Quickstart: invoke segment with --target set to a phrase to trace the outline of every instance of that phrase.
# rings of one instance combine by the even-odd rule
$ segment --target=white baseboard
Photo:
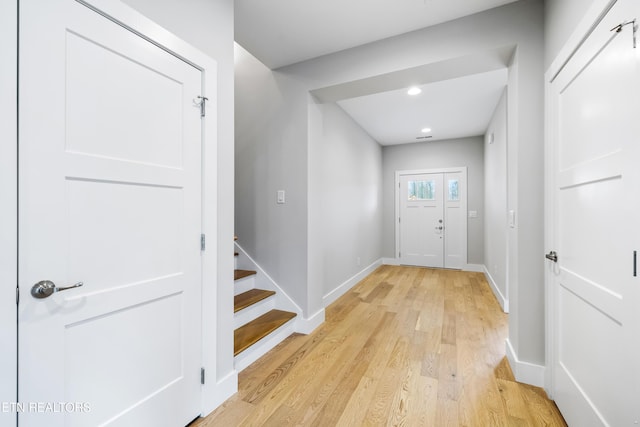
[[[399,260],[396,258],[382,258],[382,264],[387,265],[400,265]]]
[[[521,361],[518,358],[508,338],[505,342],[506,350],[506,355],[514,374],[516,381],[543,388],[545,387],[545,375],[546,367],[544,366]]]
[[[317,312],[308,318],[300,317],[297,321],[295,327],[295,332],[306,334],[310,334],[325,321],[325,311],[326,310],[322,309]]]
[[[505,313],[509,313],[509,303],[508,299],[504,296],[498,287],[490,273],[486,267],[482,265],[484,274],[490,286],[500,305]]]
[[[466,264],[464,268],[462,269],[463,271],[474,272],[484,272],[485,268],[484,265],[478,264]]]
[[[323,298],[323,304],[325,308],[347,292],[354,286],[363,279],[374,271],[378,267],[383,264],[383,260],[379,259],[356,274],[344,282],[336,288],[327,294]]]
[[[220,380],[214,383],[213,379],[206,379],[204,387],[203,385],[202,410],[201,416],[203,417],[207,416],[238,391],[238,374],[235,369]]]

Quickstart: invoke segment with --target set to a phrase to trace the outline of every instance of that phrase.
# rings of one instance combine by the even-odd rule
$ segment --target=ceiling
[[[468,137],[484,134],[507,82],[507,69],[502,69],[418,86],[423,92],[413,96],[407,94],[406,88],[343,100],[337,102],[370,136],[382,145],[391,145],[416,142]],[[431,128],[430,132],[420,132],[424,128]]]
[[[515,0],[270,0],[235,0],[235,41],[272,70],[277,68],[448,21],[510,3]],[[470,72],[464,76],[445,76],[441,80],[422,85],[423,92],[415,97],[407,96],[401,80],[391,83],[387,77],[386,88],[372,86],[368,91],[356,90],[357,97],[347,99],[337,96],[324,102],[335,101],[376,140],[383,145],[416,142],[422,128],[430,126],[432,138],[427,140],[447,139],[483,134],[506,84],[506,69],[496,70],[494,66],[489,72]]]

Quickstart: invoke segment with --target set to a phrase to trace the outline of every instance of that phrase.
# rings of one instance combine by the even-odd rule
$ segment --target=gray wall
[[[308,193],[307,92],[288,76],[270,70],[240,46],[236,45],[235,88],[236,134],[235,179],[235,229],[241,246],[283,289],[302,309],[305,317],[315,313],[318,307],[308,305],[307,269],[307,213]],[[285,190],[286,204],[276,204],[277,190]]]
[[[508,209],[515,210],[518,221],[515,228],[509,230],[509,281],[511,285],[509,341],[519,360],[544,365],[544,290],[543,265],[540,255],[543,251],[543,19],[543,4],[541,0],[521,0],[510,4],[456,20],[282,68],[272,74],[273,81],[269,82],[274,98],[260,101],[261,95],[253,94],[257,102],[266,108],[272,120],[267,127],[254,133],[255,144],[277,149],[278,153],[265,152],[274,163],[273,168],[292,168],[282,185],[290,185],[290,180],[299,179],[308,185],[307,178],[315,176],[308,163],[308,143],[322,140],[321,114],[317,105],[310,101],[309,91],[368,78],[382,74],[511,46],[516,48],[509,70],[508,114],[509,176]],[[288,214],[297,237],[289,240],[300,244],[293,250],[276,243],[277,225],[274,233],[260,227],[253,250],[259,253],[258,262],[268,259],[273,264],[277,257],[282,264],[308,260],[306,281],[298,285],[307,288],[301,292],[308,305],[307,313],[314,313],[319,304],[317,295],[323,287],[314,282],[314,273],[320,270],[316,238],[313,234],[316,219],[313,200],[302,201],[297,213],[310,221],[298,226],[295,216]],[[256,228],[250,218],[235,223],[240,236]],[[249,192],[240,191],[236,196],[248,199],[261,197],[260,192],[244,186]],[[255,209],[264,215],[273,215],[269,203],[260,203]],[[246,167],[252,167],[259,159],[249,154]],[[305,254],[292,259],[288,254],[296,252]],[[250,99],[242,104],[251,110]],[[290,163],[299,161],[301,165],[292,167]],[[277,255],[268,254],[269,250],[277,251]],[[272,179],[263,182],[271,186]],[[239,115],[244,107],[236,110]],[[281,172],[273,171],[274,176]]]
[[[545,36],[545,70],[548,68],[570,36],[591,5],[595,3],[595,0],[545,0],[545,12],[544,16]]]
[[[509,231],[509,281],[511,285],[509,341],[519,360],[540,365],[545,364],[544,315],[544,268],[540,255],[543,251],[543,76],[544,69],[543,32],[543,4],[541,0],[521,0],[510,4],[456,20],[318,58],[283,68],[279,71],[302,81],[308,89],[319,89],[334,85],[360,80],[382,74],[438,62],[507,46],[517,46],[509,70],[508,114],[509,178],[508,208],[516,212],[517,226]]]
[[[235,201],[236,229],[240,244],[301,308],[305,317],[310,318],[323,309],[322,297],[381,257],[381,147],[335,104],[316,104],[305,87],[295,76],[270,70],[240,46],[236,45],[236,197]],[[283,205],[276,204],[276,190],[285,190],[287,203]]]
[[[484,256],[484,234],[483,230],[484,204],[484,153],[483,138],[479,136],[460,139],[408,144],[383,147],[383,256],[390,258],[396,258],[395,249],[395,172],[402,170],[431,169],[466,166],[468,185],[467,189],[468,209],[478,211],[478,218],[468,218],[467,255],[469,264],[482,264]]]
[[[185,0],[178,2],[174,0],[125,0],[129,5],[189,43],[217,61],[217,82],[207,82],[207,84],[216,84],[218,93],[217,106],[217,147],[206,147],[217,150],[217,191],[218,203],[217,280],[215,284],[208,284],[218,289],[217,312],[217,355],[213,358],[217,364],[216,377],[221,380],[234,370],[232,353],[233,343],[233,332],[229,325],[233,316],[233,196],[233,165],[234,115],[233,108],[234,98],[233,83],[234,79],[233,36],[233,0]],[[209,398],[205,389],[205,400]]]
[[[382,184],[382,150],[379,144],[366,133],[335,103],[322,105],[323,121],[323,136],[316,156],[310,158],[319,172],[318,186],[311,193],[320,197],[319,210],[323,269],[321,269],[324,295],[333,291],[345,281],[376,261],[380,259],[382,251],[382,207],[383,203]]]
[[[485,232],[484,247],[484,264],[493,282],[504,299],[508,302],[507,275],[507,228],[508,224],[507,209],[507,107],[506,103],[507,97],[505,92],[500,99],[487,130],[484,145],[484,159],[485,185],[484,189],[485,205],[484,228]],[[490,143],[490,134],[495,139]]]

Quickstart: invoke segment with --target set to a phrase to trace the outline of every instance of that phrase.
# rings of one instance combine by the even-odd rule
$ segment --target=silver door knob
[[[32,287],[31,291],[31,295],[35,298],[41,299],[46,298],[52,295],[53,293],[83,286],[83,282],[79,282],[73,285],[65,287],[56,287],[55,283],[49,280],[44,280],[37,283]]]
[[[549,253],[545,255],[545,258],[557,263],[558,259],[557,253],[554,251],[550,251]]]

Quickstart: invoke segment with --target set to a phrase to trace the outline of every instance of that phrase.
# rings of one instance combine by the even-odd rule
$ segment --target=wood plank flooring
[[[239,391],[209,416],[195,421],[192,427],[235,426],[359,426],[363,425],[446,426],[566,426],[554,404],[541,389],[516,382],[505,356],[505,340],[507,336],[507,317],[501,310],[482,274],[410,267],[382,266],[326,309],[326,322],[310,335],[293,335],[246,369],[239,375]]]

